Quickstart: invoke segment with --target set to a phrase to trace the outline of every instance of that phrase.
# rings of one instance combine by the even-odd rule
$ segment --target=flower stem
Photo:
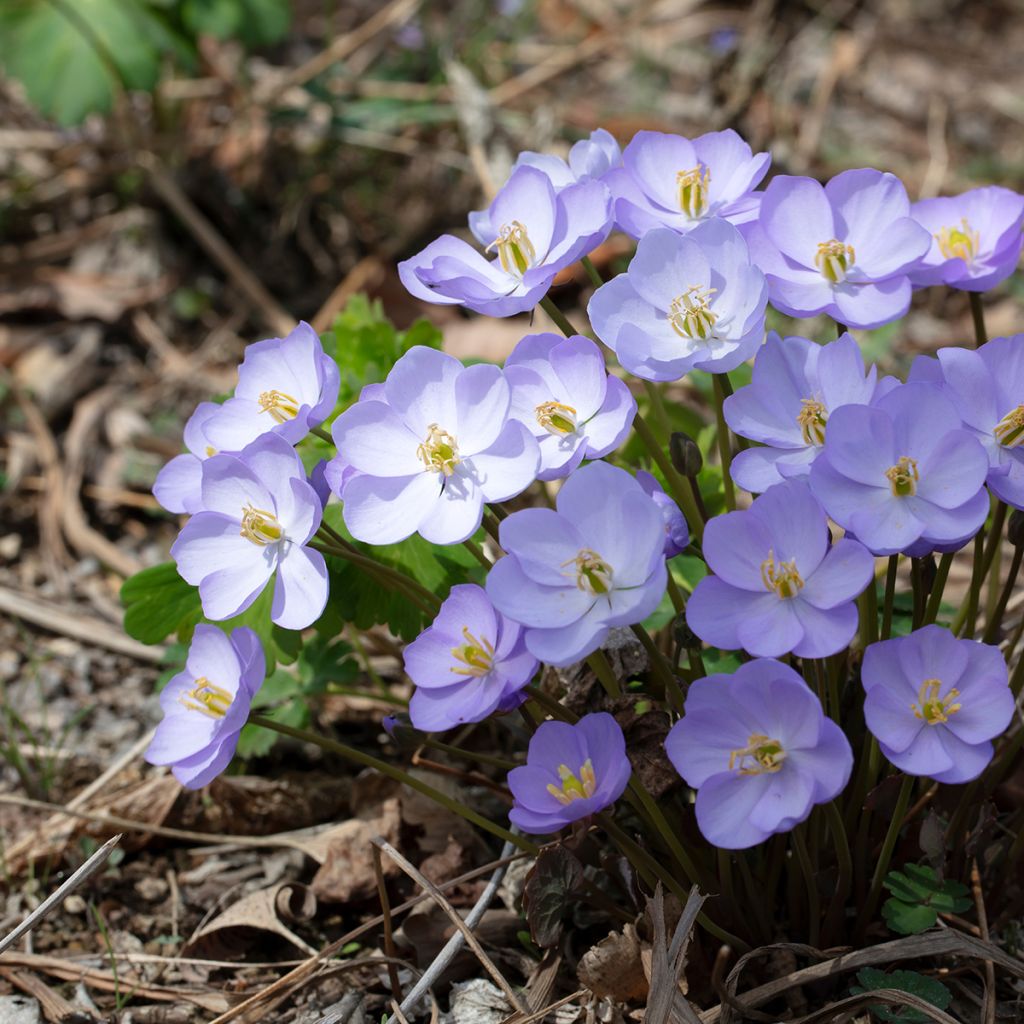
[[[967,595],[950,627],[953,634],[969,639],[973,637],[984,573],[984,559],[985,532],[983,527],[975,537],[973,553],[972,574]]]
[[[500,539],[499,535],[500,521],[497,515],[493,514],[488,508],[485,508],[482,520],[483,527],[494,542],[500,546]]]
[[[838,862],[838,876],[836,890],[827,917],[830,931],[838,931],[841,927],[845,908],[852,884],[853,866],[849,842],[842,816],[838,808],[837,801],[833,800],[823,805],[823,808]]]
[[[331,433],[319,426],[316,426],[311,428],[312,433],[321,439],[333,445],[334,441]]]
[[[631,628],[643,646],[649,657],[653,674],[663,687],[666,699],[677,713],[681,714],[683,710],[683,696],[677,679],[668,661],[646,629],[640,624],[635,624]]]
[[[685,610],[685,600],[677,582],[675,580],[669,568],[667,575],[667,589],[675,611],[677,615]]]
[[[969,296],[971,313],[974,327],[977,349],[987,343],[988,339],[985,323],[983,306],[980,292],[970,291]]]
[[[618,697],[622,695],[621,687],[609,661],[603,651],[599,649],[586,657],[587,663],[598,679],[609,696]]]
[[[666,444],[672,433],[671,424],[664,401],[663,395],[657,384],[651,381],[646,380],[642,382],[650,401],[655,420],[663,433]]]
[[[601,287],[605,283],[588,255],[581,258],[581,263],[588,275],[592,284],[597,288]]]
[[[470,539],[463,540],[463,545],[484,568],[489,570],[492,566],[492,562],[478,545]]]
[[[904,775],[897,800],[874,872],[868,897],[862,908],[858,927],[861,932],[872,919],[907,810],[915,781],[914,776]]]
[[[633,421],[633,427],[655,462],[661,470],[666,479],[671,495],[683,512],[690,530],[699,541],[703,537],[704,521],[698,510],[691,491],[686,481],[673,465],[671,460],[658,442],[649,425],[638,412]]]
[[[542,308],[567,338],[581,333],[576,330],[566,316],[557,307],[548,294],[541,299],[539,304]]]
[[[804,878],[808,899],[809,931],[809,945],[817,947],[819,940],[821,912],[820,894],[818,889],[804,837],[806,822],[793,829],[791,836],[794,851],[802,874]]]
[[[517,766],[515,762],[491,755],[463,749],[428,736],[421,741],[423,745],[471,762],[490,765],[501,769],[506,772]]]
[[[720,374],[712,376],[715,399],[715,411],[717,427],[717,445],[721,463],[724,493],[726,508],[731,511],[736,509],[735,491],[730,471],[731,461],[731,443],[730,436],[724,415],[725,390],[720,379]]]
[[[881,633],[881,640],[888,640],[891,636],[894,598],[897,575],[899,556],[895,554],[888,557],[883,603]]]
[[[634,774],[630,781],[629,788],[657,830],[685,875],[690,885],[702,882],[702,877],[696,865],[686,852],[677,835],[670,825],[657,802]]]
[[[878,613],[876,583],[873,575],[868,586],[858,600],[860,621],[859,628],[859,645],[863,650],[872,643],[878,641]]]
[[[451,797],[414,776],[374,756],[342,743],[303,729],[296,728],[260,715],[251,715],[250,723],[296,739],[316,745],[353,763],[376,770],[390,778],[415,790],[452,812],[493,835],[533,855],[539,853],[539,847],[525,838],[497,825],[468,807],[465,803]]]
[[[943,594],[950,569],[955,556],[955,552],[949,552],[941,556],[926,607],[922,625],[926,625],[936,622]]]
[[[996,644],[1003,616],[1009,600],[1012,595],[1024,556],[1024,546],[1016,546],[1014,551],[1006,580],[995,606],[990,614],[982,640],[985,644]]]

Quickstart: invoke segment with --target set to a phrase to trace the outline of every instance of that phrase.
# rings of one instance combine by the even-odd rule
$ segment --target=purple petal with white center
[[[273,513],[275,509],[273,498],[265,485],[247,465],[236,455],[221,454],[204,461],[201,487],[203,511],[221,513],[240,523],[244,508],[248,505]]]
[[[859,596],[874,578],[874,560],[862,543],[843,537],[833,545],[816,569],[805,581],[805,585],[800,592],[801,600],[819,609],[826,610],[834,608]]]
[[[608,627],[596,610],[571,623],[557,628],[529,628],[525,635],[527,648],[538,660],[555,667],[565,667],[576,663],[600,647],[608,633]]]
[[[940,437],[929,453],[919,464],[920,479],[917,486],[917,494],[919,498],[945,509],[954,509],[961,506],[982,488],[989,470],[988,459],[981,445],[971,432],[954,429]]]
[[[202,459],[190,453],[184,453],[173,458],[159,471],[153,486],[153,494],[162,507],[172,513],[193,513],[199,511],[202,506],[201,484],[202,478]]]
[[[198,585],[204,615],[214,621],[221,621],[236,616],[251,606],[270,580],[276,565],[276,552],[264,549],[253,551],[246,559],[230,567],[206,573]]]
[[[762,567],[772,547],[773,537],[767,525],[758,518],[753,517],[746,511],[734,511],[711,518],[705,529],[703,547],[708,566],[715,575],[731,586],[762,593],[765,588],[762,576]]]
[[[406,477],[423,471],[424,463],[417,453],[417,447],[426,439],[426,431],[421,437],[413,433],[399,414],[386,403],[378,401],[359,401],[343,412],[332,425],[332,435],[341,460],[357,471],[368,473],[376,477]]]
[[[534,481],[539,467],[540,455],[536,440],[522,424],[514,420],[507,420],[493,444],[470,459],[468,472],[486,502],[498,502],[506,500],[520,493]]]
[[[380,478],[367,475],[358,475],[348,480],[343,491],[343,513],[345,524],[355,539],[374,544],[392,544],[404,539],[414,533],[440,499],[441,478],[439,474],[422,472],[414,476],[399,478]]]
[[[610,231],[612,223],[611,197],[607,188],[601,181],[589,180],[565,188],[557,195],[557,220],[553,242],[544,262],[549,281],[555,272],[573,263],[594,249],[605,240]],[[534,277],[539,277],[539,268],[524,275],[524,284],[532,286]]]
[[[328,576],[325,560],[318,551],[292,543],[278,562],[271,614],[272,621],[283,628],[298,630],[306,628],[318,619],[325,608],[328,596]]]
[[[580,422],[589,421],[601,407],[606,395],[608,376],[601,351],[594,342],[581,336],[574,336],[560,342],[551,349],[550,356],[551,367],[562,387],[566,403],[574,407]]]
[[[651,131],[638,131],[623,152],[623,165],[645,195],[667,211],[679,213],[679,190],[676,177],[678,172],[696,169],[698,165],[697,153],[689,140],[678,136]]]
[[[912,290],[908,278],[900,276],[872,283],[852,283],[848,281],[834,289],[834,310],[828,310],[834,318],[850,326],[865,329],[878,327],[904,316],[909,308]]]
[[[993,746],[989,741],[974,745],[963,742],[946,728],[938,737],[943,748],[953,763],[953,767],[945,771],[933,773],[931,777],[944,784],[959,784],[972,781],[981,775],[993,758]]]
[[[585,424],[585,431],[587,443],[586,458],[591,459],[599,459],[609,454],[625,442],[633,423],[637,409],[636,401],[626,384],[620,378],[608,376],[606,382],[605,397],[599,409]]]
[[[838,227],[824,188],[812,178],[779,175],[770,182],[762,199],[759,223],[768,238],[781,253],[805,268],[814,268],[819,244],[837,238]]]
[[[814,781],[812,776],[784,764],[781,771],[769,776],[770,781],[758,802],[750,811],[748,820],[751,826],[771,834],[784,825],[788,828],[807,817],[813,805]]]
[[[454,394],[457,412],[457,418],[453,432],[458,440],[460,455],[472,456],[487,449],[495,443],[507,418],[510,400],[508,383],[497,366],[485,364],[478,364],[464,369],[456,380]]]
[[[543,262],[551,246],[554,235],[556,215],[555,190],[548,175],[538,168],[524,165],[514,170],[491,204],[489,214],[492,229],[500,230],[503,226],[517,221],[525,227],[527,235],[536,252],[538,262]]]
[[[458,419],[458,409],[456,399],[456,381],[465,370],[460,361],[446,354],[424,346],[414,346],[399,359],[392,368],[385,383],[385,394],[388,405],[397,411],[415,436],[425,439],[429,429],[433,424],[454,434]]]
[[[830,537],[825,511],[804,481],[789,481],[770,489],[756,500],[747,514],[763,523],[772,539],[774,554],[777,561],[795,561],[799,573],[806,578],[816,570],[826,552]]]
[[[469,243],[450,235],[444,235],[429,244],[425,249],[397,266],[399,276],[404,286],[414,297],[437,304],[461,304],[461,298],[447,293],[433,271],[434,262],[442,258],[456,259],[465,264],[467,271],[475,271],[481,280],[490,282],[499,294],[507,293],[509,284],[504,275],[493,270],[488,262]]]
[[[486,585],[488,595],[501,613],[528,627],[559,627],[575,622],[585,615],[596,602],[593,595],[573,585],[571,580],[563,580],[562,586],[548,586],[537,583],[526,575],[515,556],[507,556],[498,561],[489,572]]]
[[[470,538],[481,527],[484,497],[480,489],[469,476],[457,472],[451,476],[444,479],[440,494],[432,503],[419,524],[418,531],[424,539],[432,543],[444,545],[459,543]]]
[[[727,771],[709,778],[698,791],[695,807],[696,819],[702,835],[711,843],[723,849],[745,849],[763,842],[771,833],[757,827],[750,820],[750,815],[770,786],[771,774],[741,776]]]
[[[500,523],[499,538],[502,548],[517,559],[523,571],[532,580],[545,586],[566,586],[571,580],[571,576],[567,574],[566,563],[571,563],[584,545],[582,536],[569,518],[551,509],[529,508],[514,513]]]
[[[888,685],[878,685],[869,689],[865,697],[864,710],[866,724],[873,735],[882,739],[890,750],[896,753],[903,753],[915,742],[921,730],[930,728],[922,719],[915,716],[909,704],[894,693]]]
[[[192,585],[198,585],[206,574],[229,568],[251,558],[257,547],[239,534],[239,520],[216,513],[200,512],[195,515],[185,524],[171,548],[170,554],[183,578]]]
[[[638,295],[657,310],[668,310],[675,297],[694,285],[705,291],[711,284],[711,267],[703,249],[691,236],[682,236],[672,230],[660,228],[647,233],[641,240],[627,271],[629,281]]]
[[[792,600],[792,609],[803,630],[803,637],[792,649],[792,653],[801,658],[824,658],[845,649],[856,635],[858,624],[858,608],[852,600],[826,610],[819,609],[800,596]]]

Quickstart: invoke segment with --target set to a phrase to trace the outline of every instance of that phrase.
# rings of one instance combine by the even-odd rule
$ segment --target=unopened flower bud
[[[669,450],[672,463],[676,470],[685,477],[694,478],[700,473],[703,465],[703,458],[699,446],[690,436],[683,432],[673,432],[669,441]]]
[[[1010,542],[1015,546],[1019,546],[1024,545],[1024,512],[1015,509],[1010,513],[1007,528],[1007,536]]]

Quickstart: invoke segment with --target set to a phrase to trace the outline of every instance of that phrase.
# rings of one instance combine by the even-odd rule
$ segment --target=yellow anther
[[[795,559],[787,562],[776,563],[773,551],[769,551],[769,556],[761,565],[761,574],[766,590],[775,591],[780,598],[786,599],[795,597],[805,584],[797,569]]]
[[[278,542],[283,539],[284,533],[283,528],[273,513],[253,507],[250,503],[243,507],[240,534],[248,540],[260,546],[265,546]]]
[[[802,407],[797,417],[797,421],[801,429],[802,436],[805,444],[819,446],[824,445],[827,419],[827,412],[823,403],[814,399],[801,399]]]
[[[780,741],[759,733],[753,733],[749,738],[747,747],[733,750],[730,754],[728,770],[735,770],[741,775],[755,775],[778,772],[782,769],[786,753]]]
[[[559,765],[558,774],[561,781],[560,787],[552,783],[548,784],[547,790],[560,803],[566,806],[578,799],[586,799],[593,796],[596,789],[596,778],[591,759],[588,758],[579,769],[578,776],[565,764]]]
[[[695,219],[702,216],[708,209],[708,193],[711,174],[709,168],[703,164],[699,164],[690,170],[677,172],[676,178],[680,210],[689,217]]]
[[[475,637],[469,630],[468,626],[463,626],[462,633],[466,643],[461,646],[452,648],[451,653],[459,664],[450,668],[451,672],[459,675],[480,678],[488,674],[493,668],[495,650],[493,645],[485,638],[481,640]]]
[[[205,446],[205,454],[207,457],[211,457],[217,453],[217,449],[210,445]]]
[[[1024,444],[1024,405],[1019,405],[1004,416],[995,427],[993,432],[995,437],[1000,444],[1007,447],[1018,447]]]
[[[189,710],[197,711],[211,718],[219,719],[225,716],[232,702],[233,698],[229,691],[212,683],[204,677],[200,677],[195,680],[194,687],[177,698],[179,702]]]
[[[590,549],[584,548],[574,558],[562,563],[563,567],[571,565],[575,568],[576,584],[579,590],[598,596],[606,594],[611,590],[612,584],[613,570],[597,553]]]
[[[711,288],[704,289],[699,285],[691,285],[684,293],[673,299],[667,317],[672,328],[679,336],[691,340],[705,341],[712,336],[715,324],[718,318],[716,313],[710,308],[710,297],[718,290]]]
[[[535,413],[539,425],[550,433],[556,435],[565,435],[575,432],[577,428],[577,410],[571,406],[555,401],[549,401],[536,406]]]
[[[917,485],[920,479],[920,475],[916,460],[907,456],[901,456],[896,464],[890,467],[885,474],[890,482],[892,495],[901,497],[912,496],[916,493]]]
[[[423,462],[426,470],[441,473],[446,477],[451,477],[460,461],[456,439],[449,433],[441,428],[436,423],[429,426],[426,440],[417,447],[417,455]]]
[[[501,267],[507,273],[521,276],[533,265],[536,258],[536,251],[523,224],[517,219],[501,226],[497,238],[488,246],[486,251],[496,250]]]
[[[819,243],[815,257],[815,265],[824,278],[833,284],[842,283],[855,260],[855,252],[853,247],[834,238],[828,241]]]
[[[957,700],[961,693],[955,688],[951,688],[945,696],[940,696],[942,684],[940,680],[932,678],[924,681],[920,687],[918,696],[919,702],[910,705],[915,717],[924,721],[930,725],[934,725],[947,722],[950,716],[961,710],[962,706]]]
[[[260,393],[258,400],[261,409],[261,413],[266,412],[278,423],[283,423],[296,417],[299,409],[299,402],[293,397],[276,389]]]
[[[980,233],[972,230],[966,218],[962,218],[959,227],[944,227],[934,235],[943,256],[947,259],[959,258],[970,266],[978,254],[980,242]]]

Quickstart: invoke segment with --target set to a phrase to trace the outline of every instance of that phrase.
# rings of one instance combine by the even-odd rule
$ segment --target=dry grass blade
[[[679,982],[686,965],[686,951],[695,922],[706,897],[701,894],[696,886],[692,887],[670,945],[668,941],[664,907],[664,890],[659,883],[652,900],[648,899],[648,908],[654,931],[650,983],[650,993],[644,1019],[646,1024],[699,1024],[699,1017],[679,989]]]
[[[791,1024],[833,1024],[848,1018],[846,1016],[865,1006],[881,1004],[895,1004],[917,1010],[937,1024],[961,1024],[955,1018],[920,997],[904,991],[893,989],[879,989],[848,997],[795,1020]]]
[[[989,942],[989,931],[980,874],[976,858],[971,861],[971,885],[977,913],[980,938],[985,942]],[[996,999],[994,966],[991,960],[984,961],[985,989],[982,1018],[982,1024],[995,1024],[996,1014]]]
[[[582,988],[547,1006],[543,1009],[530,1014],[524,1017],[517,1014],[504,1019],[500,1024],[533,1024],[537,1021],[541,1020],[554,1011],[577,999],[587,996],[588,992],[587,988]]]

